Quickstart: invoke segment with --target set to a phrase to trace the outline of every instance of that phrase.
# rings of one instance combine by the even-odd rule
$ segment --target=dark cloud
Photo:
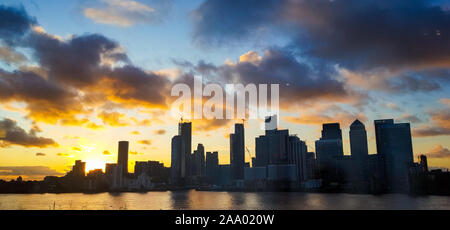
[[[18,24],[18,28],[12,27],[8,24],[0,23],[0,31],[16,31],[16,33],[8,32],[0,32],[0,39],[15,41],[8,44],[8,49],[25,48],[29,50],[33,61],[37,62],[42,73],[27,71],[27,68],[21,68],[12,72],[0,69],[0,101],[18,101],[26,103],[26,110],[30,119],[55,124],[83,126],[89,128],[99,128],[99,126],[80,116],[88,115],[94,112],[92,108],[113,103],[118,107],[134,108],[139,107],[166,108],[165,97],[169,91],[169,80],[162,74],[143,70],[131,64],[123,48],[116,42],[99,34],[90,34],[76,35],[64,40],[38,29],[30,28],[38,25],[36,21],[27,15],[23,9],[8,8],[2,7],[0,11],[0,18],[7,18],[12,25]]]
[[[317,63],[309,63],[298,60],[291,52],[283,49],[266,50],[263,57],[259,57],[258,61],[252,60],[246,60],[244,54],[239,62],[217,66],[202,62],[192,68],[193,73],[198,73],[205,77],[204,81],[216,81],[223,84],[236,83],[241,83],[245,85],[252,83],[257,85],[262,84],[279,84],[280,98],[280,106],[287,108],[313,101],[327,100],[331,100],[344,103],[357,104],[368,98],[364,93],[355,91],[346,87],[346,83],[338,78],[338,74],[334,67],[325,64]],[[192,76],[188,74],[178,79],[183,82],[193,82]]]
[[[58,175],[62,175],[63,173],[58,172],[48,167],[44,166],[0,166],[0,175],[7,176],[21,176],[19,175],[26,176],[39,176]]]
[[[21,36],[29,31],[32,26],[36,24],[36,20],[28,15],[25,11],[23,7],[19,8],[11,7],[0,5],[0,39],[2,39],[7,43],[11,42],[16,38]]]
[[[53,146],[59,146],[54,140],[50,138],[40,137],[36,135],[36,131],[32,129],[28,132],[23,129],[17,125],[16,121],[6,118],[0,121],[0,130],[7,134],[4,136],[6,137],[0,138],[0,146],[18,145],[25,147],[36,147],[43,148]]]
[[[210,44],[222,44],[231,41],[239,41],[245,38],[252,38],[260,31],[268,30],[273,33],[278,33],[290,37],[292,43],[290,47],[306,55],[320,58],[334,62],[351,69],[371,69],[381,67],[395,68],[408,67],[415,69],[425,67],[448,67],[450,55],[450,33],[448,29],[450,25],[450,12],[434,4],[433,1],[417,0],[406,1],[402,0],[381,1],[375,0],[320,0],[240,1],[207,0],[193,11],[194,32],[193,36],[194,42]]]
[[[277,11],[280,5],[284,1],[272,0],[263,1],[259,0],[249,0],[245,1],[233,0],[226,1],[218,0],[206,0],[198,8],[191,13],[191,17],[194,23],[194,27],[193,38],[195,43],[200,45],[215,45],[237,41],[252,35],[270,21],[276,21],[278,16]]]
[[[40,156],[46,156],[46,154],[45,153],[37,152],[39,153],[34,154],[39,157]]]
[[[31,72],[22,72],[20,71],[8,72],[0,70],[0,102],[14,101],[25,102],[27,105],[28,116],[33,119],[39,121],[44,121],[50,123],[56,123],[57,120],[65,118],[68,124],[78,119],[74,118],[76,114],[85,113],[85,109],[80,102],[81,100],[73,90],[70,90]]]
[[[128,62],[128,58],[124,52],[120,50],[120,46],[115,42],[99,34],[87,34],[80,36],[75,36],[66,41],[62,41],[54,37],[44,33],[33,33],[28,39],[27,43],[22,45],[28,46],[34,50],[34,55],[42,67],[48,69],[48,74],[50,79],[67,84],[71,86],[82,88],[97,83],[101,79],[106,67],[101,66],[101,64],[108,64],[115,63],[120,61],[124,62]]]

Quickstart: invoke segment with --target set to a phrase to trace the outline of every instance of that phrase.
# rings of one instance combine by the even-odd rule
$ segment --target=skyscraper
[[[245,146],[244,125],[242,124],[235,124],[235,132],[234,134],[230,134],[230,163],[232,175],[232,179],[235,180],[240,180],[244,179],[244,175],[245,153]]]
[[[304,141],[302,141],[296,136],[289,136],[288,153],[288,164],[292,164],[296,166],[296,172],[299,182],[306,180],[308,180],[307,175],[306,177],[307,171],[307,160],[306,162],[307,147]]]
[[[357,119],[350,125],[349,138],[350,136],[350,145],[351,153],[353,164],[353,171],[354,173],[353,178],[355,178],[358,185],[360,189],[366,189],[368,185],[369,181],[368,158],[367,131],[366,133],[365,125]]]
[[[255,166],[258,167],[265,167],[270,164],[284,164],[288,163],[288,152],[289,134],[289,130],[279,130],[275,127],[272,126],[268,127],[266,125],[265,135],[260,136],[255,139],[255,151],[256,155]],[[276,116],[269,117],[272,121],[276,120]],[[266,123],[267,121],[269,118],[266,118]]]
[[[219,152],[207,152],[206,155],[206,175],[210,183],[215,184],[217,183],[219,166],[218,153]]]
[[[375,136],[376,140],[376,144],[377,154],[383,154],[382,151],[381,147],[382,141],[380,136],[381,134],[381,126],[385,124],[394,124],[394,120],[392,119],[382,119],[380,120],[374,120]]]
[[[323,126],[322,131],[322,139],[325,140],[337,139],[342,141],[342,134],[339,123],[326,123],[321,126]]]
[[[171,175],[172,179],[177,180],[177,179],[182,177],[182,172],[184,168],[184,165],[182,160],[184,157],[181,150],[181,136],[177,135],[172,138],[171,147]]]
[[[202,144],[198,144],[197,148],[194,152],[193,157],[193,176],[204,176],[205,174],[205,156],[204,147]]]
[[[180,158],[181,166],[181,177],[183,177],[190,176],[192,168],[191,165],[192,142],[192,123],[190,122],[181,122],[179,123],[178,132],[179,137],[180,135],[181,143],[181,160]]]
[[[339,157],[343,157],[342,133],[340,127],[339,123],[328,123],[323,125],[322,132],[322,136],[319,141],[318,139],[315,143],[317,159],[320,167],[322,169],[328,168],[333,170],[336,165],[336,161]]]
[[[396,124],[392,123],[386,123],[375,127],[378,131],[377,147],[379,145],[379,151],[385,156],[385,166],[388,189],[394,192],[403,192],[407,191],[409,187],[408,174],[408,169],[413,163],[413,154],[411,134],[409,123],[400,123]]]
[[[76,160],[71,172],[71,175],[75,177],[84,177],[85,175],[85,171],[86,163],[81,161],[82,160]]]
[[[128,172],[128,158],[129,142],[127,141],[119,141],[118,152],[118,167],[122,175],[126,175]]]
[[[367,135],[365,127],[365,125],[358,120],[355,120],[350,126],[349,136],[350,138],[350,145],[351,153],[352,157],[359,158],[365,158],[369,155],[368,154]]]

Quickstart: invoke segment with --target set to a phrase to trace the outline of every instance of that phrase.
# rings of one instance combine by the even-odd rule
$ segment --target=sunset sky
[[[176,98],[170,96],[172,84],[182,82],[191,84],[194,76],[202,76],[206,82],[254,84],[280,84],[280,125],[307,142],[309,151],[314,151],[314,141],[319,138],[322,122],[340,122],[343,133],[345,154],[350,154],[348,132],[350,123],[357,118],[364,122],[368,131],[369,153],[376,154],[373,127],[373,119],[393,118],[398,122],[411,122],[414,155],[427,154],[430,167],[450,168],[450,1],[440,0],[310,0],[135,0],[2,0],[0,4],[0,139],[0,178],[10,179],[21,175],[26,179],[40,179],[47,175],[64,175],[78,158],[87,162],[87,169],[103,168],[105,163],[117,162],[117,141],[130,140],[129,168],[134,168],[134,161],[157,160],[170,167],[170,140],[177,132],[178,119],[170,115],[170,105]],[[193,120],[193,149],[201,142],[207,151],[219,151],[220,164],[229,163],[229,133],[233,131],[233,120]],[[255,137],[263,134],[258,121],[246,121],[246,145],[254,156]]]

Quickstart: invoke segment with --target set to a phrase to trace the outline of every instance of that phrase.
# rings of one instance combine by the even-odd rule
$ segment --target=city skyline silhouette
[[[206,185],[222,184],[230,178],[204,178],[208,171],[214,175],[214,170],[205,166],[207,162],[219,165],[220,170],[230,171],[233,189],[244,189],[252,181],[254,188],[277,186],[287,188],[278,176],[296,178],[295,189],[322,185],[356,191],[405,189],[413,176],[417,182],[415,191],[441,170],[442,176],[450,166],[450,149],[448,138],[450,131],[449,36],[447,29],[450,16],[446,1],[380,2],[374,0],[304,1],[264,1],[256,3],[252,0],[236,2],[214,0],[170,1],[124,0],[54,3],[5,0],[0,5],[0,76],[0,179],[6,183],[12,180],[26,182],[77,175],[91,172],[93,178],[101,178],[110,171],[117,171],[115,187],[138,186],[137,182],[151,186],[151,176],[138,178],[139,171],[156,168],[158,182],[173,186],[206,189]],[[264,116],[270,115],[266,104],[275,105],[279,131],[266,131]],[[190,106],[186,110],[174,115],[171,107],[186,100]],[[191,127],[178,128],[180,118],[192,122]],[[117,148],[119,141],[128,141],[128,147]],[[230,85],[244,90],[233,95]]]

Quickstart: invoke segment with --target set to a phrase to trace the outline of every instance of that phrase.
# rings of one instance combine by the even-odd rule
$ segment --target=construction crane
[[[252,156],[248,148],[249,147],[245,147],[246,150],[250,158],[250,161],[252,165],[251,165],[253,168]]]

